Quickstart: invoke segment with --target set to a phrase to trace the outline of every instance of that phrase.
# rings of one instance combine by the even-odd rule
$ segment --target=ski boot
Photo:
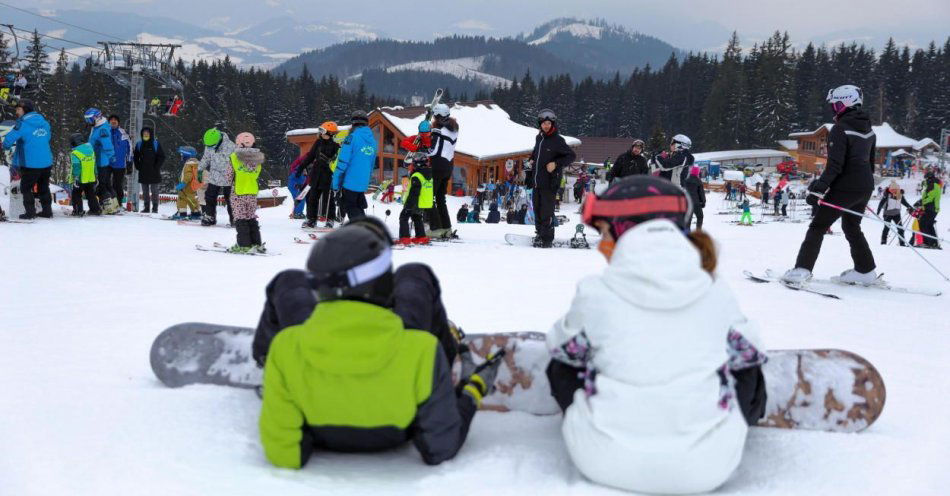
[[[188,221],[189,220],[196,221],[200,221],[202,218],[202,214],[199,212],[192,212],[191,214],[187,216]]]
[[[428,237],[424,236],[422,237],[417,237],[409,238],[411,243],[415,245],[428,245],[431,243],[431,239]]]
[[[76,210],[74,209],[70,216],[79,218],[83,217],[85,214],[85,212],[81,210]]]
[[[236,244],[226,249],[228,253],[242,254],[246,254],[251,252],[255,248],[252,246],[241,246]]]
[[[216,225],[216,218],[206,214],[203,214],[201,218],[201,225],[204,226],[211,226]]]
[[[303,222],[301,226],[302,229],[315,229],[316,227],[316,223],[317,222],[308,220],[304,222]]]
[[[798,267],[789,270],[783,275],[781,279],[788,284],[800,285],[805,283],[812,278],[812,274],[810,270]]]
[[[394,244],[398,245],[407,246],[407,247],[413,244],[412,243],[413,238],[407,237],[403,237],[398,239],[397,239]]]
[[[872,285],[877,281],[878,277],[875,270],[865,273],[861,273],[852,268],[841,273],[835,280],[840,283],[846,284],[867,286]]]
[[[249,251],[258,253],[263,254],[267,254],[266,243],[260,243],[262,244],[252,246]]]
[[[17,217],[21,220],[32,220],[36,218],[36,214],[25,213],[21,214]]]
[[[179,211],[169,217],[171,218],[169,219],[176,220],[188,220],[189,216],[184,212]]]

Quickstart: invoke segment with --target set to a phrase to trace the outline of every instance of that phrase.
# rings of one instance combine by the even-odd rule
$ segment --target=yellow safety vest
[[[424,209],[432,208],[434,204],[434,195],[433,180],[425,178],[425,176],[419,172],[415,172],[411,177],[417,179],[421,185],[421,189],[419,193],[417,208]],[[412,182],[410,179],[406,197],[408,198],[412,188]]]
[[[243,162],[238,158],[236,153],[232,153],[230,156],[231,163],[234,171],[234,190],[236,195],[257,195],[259,190],[258,183],[258,178],[262,170],[263,164],[259,165],[256,171],[250,171],[245,168]]]
[[[340,131],[334,135],[333,140],[336,143],[341,146],[337,149],[337,153],[332,160],[329,165],[332,172],[335,172],[336,167],[337,167],[339,152],[342,148],[342,145],[349,133],[349,129]]]
[[[96,167],[96,161],[95,154],[85,154],[75,148],[71,153],[80,163],[80,175],[79,179],[81,184],[87,184],[96,182],[96,177],[95,173]]]

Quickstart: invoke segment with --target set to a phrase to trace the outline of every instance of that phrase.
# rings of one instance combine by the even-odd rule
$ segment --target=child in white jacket
[[[710,491],[724,483],[739,464],[748,427],[762,417],[765,409],[765,385],[760,366],[766,359],[755,328],[743,314],[730,289],[713,275],[717,258],[712,240],[702,232],[689,233],[690,199],[684,191],[663,178],[636,176],[618,181],[601,196],[589,195],[584,207],[584,221],[602,232],[599,249],[610,262],[604,273],[581,280],[569,312],[554,324],[546,339],[553,358],[547,372],[554,397],[565,412],[562,430],[570,456],[582,474],[595,482],[622,489],[653,493],[680,494]]]

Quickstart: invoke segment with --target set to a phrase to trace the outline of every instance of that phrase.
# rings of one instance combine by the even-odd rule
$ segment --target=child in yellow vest
[[[201,220],[201,212],[196,195],[200,183],[198,165],[197,152],[194,147],[188,146],[181,146],[178,150],[182,158],[185,162],[177,184],[175,188],[178,195],[176,205],[178,210],[171,218],[178,220]]]
[[[397,243],[401,245],[422,244],[428,244],[431,240],[426,236],[423,218],[423,212],[433,207],[434,192],[431,169],[428,162],[428,156],[422,152],[414,152],[411,157],[413,161],[407,189],[404,196],[403,207],[399,217],[399,239]],[[415,237],[409,238],[410,233],[409,222],[411,218],[415,229]]]
[[[231,167],[226,170],[226,178],[232,186],[231,193],[231,203],[234,215],[234,222],[237,233],[237,244],[228,250],[239,253],[266,252],[261,236],[256,214],[258,191],[258,179],[262,170],[264,155],[259,149],[254,148],[255,138],[251,133],[243,132],[235,138],[236,150],[230,155]]]
[[[82,134],[76,133],[71,136],[71,172],[69,182],[73,185],[71,197],[71,202],[73,206],[73,216],[80,217],[84,215],[83,202],[82,197],[84,192],[89,205],[89,214],[97,216],[102,215],[95,192],[96,182],[96,164],[94,150]]]

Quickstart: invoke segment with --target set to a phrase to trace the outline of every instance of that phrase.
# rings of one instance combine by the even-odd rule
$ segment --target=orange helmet
[[[338,128],[337,124],[333,121],[327,121],[322,124],[319,126],[327,132],[331,133],[335,133],[338,132]]]

